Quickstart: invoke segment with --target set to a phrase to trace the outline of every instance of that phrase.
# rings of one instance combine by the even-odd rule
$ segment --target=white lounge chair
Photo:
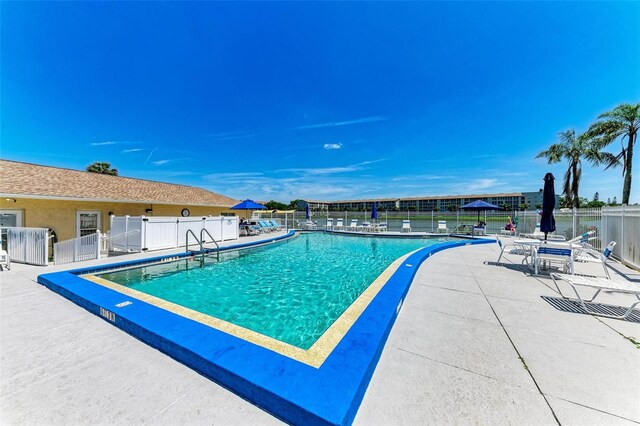
[[[5,269],[10,270],[11,264],[10,260],[10,256],[8,254],[5,250],[0,250],[0,270],[4,270]]]
[[[610,275],[606,263],[608,259],[611,252],[605,249],[602,253],[587,247],[575,250],[574,258],[574,262],[593,263],[598,263],[602,264],[606,278],[610,279]],[[610,244],[612,249],[617,243],[613,240]]]
[[[333,218],[327,218],[327,220],[326,224],[325,229],[329,230],[333,229]]]
[[[542,242],[536,249],[534,256],[534,274],[538,276],[541,263],[545,262],[554,263],[560,263],[565,273],[568,272],[573,273],[574,269],[574,259],[573,250],[571,244],[564,242]]]
[[[591,314],[618,319],[624,319],[630,315],[633,311],[634,307],[640,303],[640,286],[626,282],[617,281],[599,277],[591,277],[576,275],[571,275],[556,273],[551,273],[551,277],[558,291],[563,298],[571,300],[577,300],[585,311]],[[584,302],[592,302],[599,294],[603,290],[607,292],[613,292],[630,294],[634,294],[638,300],[632,304],[623,315],[613,315],[592,309]],[[570,285],[574,292],[577,299],[571,299],[563,294],[557,282],[563,281]],[[579,293],[576,286],[590,287],[597,290],[590,299],[584,299]]]
[[[336,221],[336,225],[332,228],[335,230],[343,230],[344,228],[344,219],[342,218],[337,218]]]
[[[377,231],[382,232],[386,232],[388,227],[388,226],[386,222],[380,222],[382,223],[378,223],[375,228],[376,228]]]
[[[359,229],[359,227],[357,223],[359,221],[356,219],[352,219],[350,225],[346,227],[347,230],[354,231],[358,231]]]
[[[483,226],[477,226],[473,225],[472,230],[472,235],[482,235],[482,236],[486,235],[486,224]]]
[[[442,220],[439,220],[438,223],[437,233],[442,233],[440,232],[449,233],[449,230],[447,226],[446,221]]]
[[[584,233],[572,239],[568,240],[567,241],[567,242],[572,243],[587,243],[590,237],[591,237],[597,233],[593,230]]]
[[[402,223],[401,232],[412,232],[411,223],[410,225],[410,220],[403,220]]]

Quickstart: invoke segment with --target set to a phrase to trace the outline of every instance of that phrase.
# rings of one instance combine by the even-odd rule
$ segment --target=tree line
[[[599,115],[595,121],[585,132],[578,134],[572,129],[559,133],[559,141],[539,153],[536,158],[546,157],[549,164],[560,163],[563,159],[567,161],[567,169],[564,175],[563,186],[563,195],[560,207],[587,207],[583,201],[587,200],[579,197],[579,187],[582,174],[582,159],[586,160],[596,166],[604,166],[605,170],[612,168],[621,167],[623,180],[622,204],[629,204],[632,180],[632,166],[634,146],[637,140],[638,129],[640,125],[640,103],[634,104],[621,104],[612,110]],[[619,151],[610,152],[604,150],[616,140],[620,141],[621,147]],[[594,197],[594,201],[603,203]],[[617,203],[614,196],[614,203],[606,203],[611,204]]]

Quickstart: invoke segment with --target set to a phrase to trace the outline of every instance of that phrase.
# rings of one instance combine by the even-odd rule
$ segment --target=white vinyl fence
[[[617,207],[604,207],[602,210],[602,219],[604,231],[603,240],[605,245],[612,240],[617,242],[612,254],[623,262],[637,269],[640,269],[640,206],[621,206]]]
[[[44,266],[48,265],[48,259],[49,253],[48,249],[49,243],[49,229],[42,228],[6,227],[7,243],[7,250],[12,262],[24,263],[33,265]]]
[[[101,234],[99,230],[97,233],[59,242],[54,244],[54,264],[56,265],[89,260],[101,258]]]
[[[110,250],[130,252],[150,251],[182,247],[186,245],[187,230],[191,230],[199,239],[203,227],[217,241],[233,240],[239,238],[238,216],[180,217],[111,216],[110,239]],[[213,242],[210,237],[204,232],[204,242]],[[195,243],[192,237],[189,244]]]

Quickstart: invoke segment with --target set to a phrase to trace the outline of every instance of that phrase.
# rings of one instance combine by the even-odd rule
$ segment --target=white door
[[[80,237],[96,233],[99,228],[100,230],[101,220],[101,211],[78,211],[76,221],[77,237]]]

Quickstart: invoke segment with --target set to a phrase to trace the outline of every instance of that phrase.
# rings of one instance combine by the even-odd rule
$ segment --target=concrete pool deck
[[[640,351],[629,338],[640,340],[640,323],[607,319],[560,311],[540,296],[558,297],[549,276],[533,277],[521,270],[519,257],[508,255],[502,265],[495,265],[499,248],[496,244],[460,247],[435,254],[420,267],[381,357],[354,423],[359,424],[449,424],[453,423],[588,424],[640,424]],[[149,423],[154,424],[275,424],[280,421],[188,368],[116,328],[35,282],[37,274],[115,261],[110,259],[42,269],[14,263],[12,270],[0,272],[0,416],[3,424]],[[614,263],[613,268],[640,284],[640,274]],[[627,303],[623,294],[602,299],[613,304]],[[129,255],[115,258],[118,262],[134,256]]]

